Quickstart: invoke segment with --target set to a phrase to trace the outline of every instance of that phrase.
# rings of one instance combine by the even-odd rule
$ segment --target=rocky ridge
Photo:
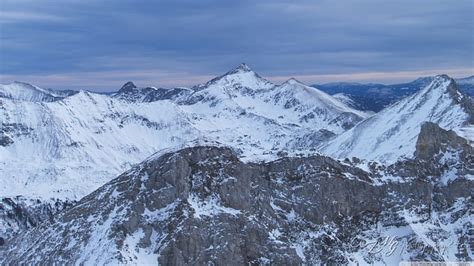
[[[431,83],[420,91],[387,108],[358,124],[349,130],[335,137],[326,143],[321,144],[320,150],[327,155],[341,159],[355,157],[362,159],[380,161],[386,164],[395,162],[400,159],[412,157],[416,148],[416,143],[421,125],[425,122],[437,123],[440,127],[453,131],[470,141],[474,141],[474,125],[472,121],[474,106],[471,98],[460,91],[454,80],[445,75],[435,76]]]
[[[0,251],[1,263],[83,263],[106,264],[124,263],[197,264],[304,264],[393,263],[403,260],[457,260],[468,261],[473,259],[473,242],[472,227],[474,201],[471,192],[474,188],[472,147],[453,132],[444,130],[433,124],[426,124],[422,127],[415,158],[387,166],[373,166],[365,171],[358,167],[356,162],[342,162],[323,156],[285,158],[265,163],[243,163],[232,149],[223,147],[199,146],[153,156],[81,200],[74,206],[60,213],[52,223],[47,222],[8,241]],[[455,160],[445,160],[446,155],[451,149],[466,155]],[[439,183],[453,168],[458,170],[454,179]],[[446,168],[441,168],[434,164],[443,164]],[[434,130],[436,134],[426,134]]]

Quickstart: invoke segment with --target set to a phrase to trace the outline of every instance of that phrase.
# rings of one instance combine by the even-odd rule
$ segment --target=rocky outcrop
[[[355,125],[363,120],[363,117],[361,117],[353,113],[347,112],[341,113],[341,114],[329,123],[334,124],[340,125],[343,128],[347,130],[355,126]]]
[[[10,145],[14,143],[14,142],[13,138],[18,137],[24,136],[28,136],[31,132],[33,129],[23,124],[17,123],[0,123],[0,146],[4,146],[5,147]]]
[[[125,93],[130,92],[137,88],[135,84],[133,82],[129,81],[127,82],[123,85],[119,91],[121,93]]]
[[[459,88],[458,83],[457,83],[451,78],[446,75],[442,75],[446,78],[449,78],[451,81],[451,83],[447,90],[450,95],[457,103],[461,105],[465,112],[469,115],[469,119],[466,122],[466,124],[474,124],[474,101],[472,97],[471,97],[466,93],[462,92]]]
[[[420,133],[417,140],[416,145],[415,157],[422,160],[426,160],[431,159],[440,153],[444,153],[450,150],[452,151],[463,150],[464,157],[468,156],[473,154],[473,148],[469,144],[467,140],[459,136],[452,130],[445,130],[440,127],[436,124],[431,122],[425,122],[421,127]]]
[[[460,132],[469,128],[472,123],[472,111],[473,105],[469,103],[469,97],[458,90],[454,80],[445,75],[435,76],[430,84],[414,94],[390,106],[371,117],[359,123],[349,130],[337,136],[332,140],[321,145],[320,150],[330,156],[342,159],[356,157],[362,159],[379,161],[385,164],[390,164],[408,157],[412,159],[416,148],[416,142],[423,123],[429,121],[437,124],[443,128]],[[465,138],[472,138],[469,134],[465,134]]]
[[[54,222],[43,224],[6,242],[0,253],[0,262],[4,264],[31,263],[82,263],[103,264],[126,263],[155,263],[176,265],[191,264],[241,265],[246,264],[328,264],[369,263],[406,260],[431,260],[456,259],[452,253],[445,254],[432,245],[449,237],[460,259],[470,260],[469,253],[458,252],[469,242],[466,236],[471,215],[473,180],[452,181],[446,186],[435,187],[428,178],[417,177],[398,181],[384,181],[382,175],[358,169],[350,162],[344,163],[322,156],[284,158],[268,163],[243,163],[230,148],[201,146],[153,157],[120,176],[81,200],[73,207],[59,214]],[[399,246],[396,255],[373,251],[369,244],[391,237],[414,245]],[[412,229],[423,224],[434,231],[423,232]],[[449,219],[440,219],[439,215],[449,215]],[[454,231],[465,237],[453,237]]]
[[[169,89],[163,88],[156,88],[152,87],[138,88],[134,83],[129,81],[123,85],[121,89],[116,93],[111,96],[128,102],[133,102],[142,103],[159,101],[164,100],[170,100],[174,101],[179,102],[187,96],[191,94],[193,90],[186,88],[173,88]]]
[[[44,222],[54,221],[54,215],[73,205],[74,202],[70,202],[57,200],[42,201],[38,199],[33,200],[18,196],[14,198],[0,198],[0,244],[11,238],[18,233],[32,228]]]

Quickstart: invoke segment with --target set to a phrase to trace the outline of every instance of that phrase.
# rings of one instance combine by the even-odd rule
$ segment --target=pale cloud
[[[95,1],[89,0],[0,0],[0,72],[6,81],[16,79],[49,87],[116,89],[126,79],[157,86],[188,86],[225,72],[241,62],[246,62],[263,76],[279,81],[294,76],[308,83],[343,81],[396,82],[413,79],[419,76],[447,73],[455,76],[472,75],[474,56],[474,17],[472,13],[474,2],[470,0],[450,2],[439,0],[385,0],[382,5],[378,0],[345,1],[313,0],[260,0],[225,1],[217,0],[160,0],[156,1],[134,0]]]
[[[29,21],[33,22],[36,21],[45,21],[56,22],[64,20],[65,18],[57,15],[41,13],[25,11],[10,11],[0,10],[0,23],[15,23]]]

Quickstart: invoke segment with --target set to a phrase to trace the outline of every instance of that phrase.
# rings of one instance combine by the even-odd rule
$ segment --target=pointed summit
[[[237,66],[236,70],[242,71],[244,72],[248,72],[252,71],[250,67],[246,64],[244,63],[242,63],[238,66]]]
[[[337,136],[329,144],[322,148],[323,153],[339,158],[354,157],[370,160],[376,160],[387,163],[391,163],[401,158],[410,158],[415,152],[415,142],[421,130],[421,125],[425,122],[432,122],[447,130],[453,130],[463,137],[464,127],[474,124],[474,108],[470,98],[462,94],[457,88],[455,81],[447,75],[438,75],[427,86],[416,93],[388,107],[351,129]]]
[[[225,74],[226,75],[234,74],[239,73],[244,73],[253,72],[251,68],[246,64],[245,63],[241,63],[241,64],[237,66],[237,67],[230,71]]]
[[[293,77],[290,78],[283,83],[283,84],[287,84],[292,85],[298,84],[306,86],[306,85],[295,78]]]
[[[198,85],[193,87],[192,90],[198,91],[207,88],[211,86],[230,87],[238,88],[237,87],[253,89],[269,89],[275,86],[274,84],[267,80],[263,78],[252,70],[247,64],[241,63],[240,65],[224,74],[213,79],[203,84]]]
[[[448,93],[453,100],[457,103],[462,103],[466,101],[468,97],[461,91],[459,89],[455,80],[447,75],[443,74],[441,75],[436,75],[433,79],[423,91],[426,93]]]
[[[129,81],[123,85],[119,91],[120,92],[128,92],[132,91],[137,88],[135,84],[133,82]]]

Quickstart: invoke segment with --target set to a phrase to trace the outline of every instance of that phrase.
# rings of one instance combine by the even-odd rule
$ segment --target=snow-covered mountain
[[[430,83],[434,77],[423,77],[407,83],[393,84],[388,85],[373,83],[362,83],[340,82],[317,85],[311,85],[333,96],[337,94],[343,94],[350,98],[358,109],[377,112],[394,103],[415,93]]]
[[[336,98],[291,78],[279,86],[269,82],[244,64],[208,82],[189,88],[139,88],[129,81],[116,93],[106,95],[83,91],[54,92],[26,84],[2,85],[0,93],[0,264],[180,264],[396,264],[402,261],[471,261],[474,257],[473,211],[474,167],[474,106],[471,98],[459,91],[454,80],[444,75],[435,77],[424,89],[374,115],[349,108],[346,94]],[[318,155],[318,150],[344,160]]]
[[[37,102],[51,102],[59,100],[72,95],[76,93],[75,91],[65,90],[67,91],[56,91],[45,89],[40,88],[26,83],[16,81],[10,84],[4,85],[0,84],[0,97],[24,101]]]
[[[162,100],[168,100],[179,101],[179,99],[183,99],[193,92],[193,90],[186,88],[174,88],[170,89],[162,88],[149,87],[143,88],[139,88],[132,82],[126,82],[118,92],[112,94],[112,97],[120,99],[131,102],[152,102]]]
[[[474,75],[464,78],[456,79],[456,83],[462,88],[462,90],[472,97],[474,97]]]
[[[72,207],[56,215],[54,220],[46,222],[7,241],[0,251],[0,264],[91,264],[95,265],[144,264],[210,265],[217,264],[337,265],[356,264],[396,265],[402,261],[470,261],[474,258],[472,237],[474,170],[471,157],[474,150],[465,140],[451,131],[445,131],[432,122],[422,125],[422,132],[417,142],[417,158],[388,166],[374,166],[365,171],[350,162],[342,162],[323,156],[287,158],[265,163],[243,163],[231,148],[210,146],[198,146],[156,154],[84,198]],[[456,151],[457,158],[448,158],[452,151]]]
[[[350,95],[350,94],[341,93],[338,93],[331,95],[332,96],[341,102],[342,102],[348,106],[357,110],[367,110],[364,112],[373,114],[374,112],[373,110],[369,111],[367,111],[371,109],[361,103],[357,96]]]
[[[240,151],[240,156],[246,160],[259,160],[267,158],[275,158],[280,150],[290,153],[313,148],[329,137],[344,131],[363,119],[367,114],[348,107],[327,94],[306,86],[294,80],[290,80],[281,85],[275,85],[262,78],[247,66],[243,64],[224,75],[191,89],[172,89],[138,88],[132,83],[128,83],[116,94],[106,95],[83,91],[61,99],[35,96],[25,97],[23,93],[11,93],[5,97],[0,97],[0,177],[0,197],[13,197],[19,195],[37,198],[59,198],[78,199],[94,190],[114,176],[141,161],[154,152],[171,147],[180,146],[190,141],[200,138],[219,141]],[[39,92],[46,92],[34,86],[29,86]]]
[[[417,78],[411,82],[392,84],[362,83],[339,82],[316,85],[311,85],[337,98],[342,94],[350,98],[353,103],[352,107],[356,107],[356,109],[370,111],[378,112],[387,107],[419,91],[431,83],[435,77],[431,76]],[[455,79],[459,89],[464,93],[474,98],[474,76],[470,76],[470,77]]]
[[[472,140],[474,139],[474,109],[471,98],[459,91],[454,80],[445,75],[435,77],[429,85],[417,93],[397,103],[392,105],[362,122],[350,130],[336,137],[327,144],[323,144],[322,151],[326,154],[340,158],[355,157],[371,160],[377,160],[385,162],[393,162],[402,157],[412,157],[415,150],[415,145],[422,123],[428,121],[436,123],[444,128],[455,130],[458,134]]]

